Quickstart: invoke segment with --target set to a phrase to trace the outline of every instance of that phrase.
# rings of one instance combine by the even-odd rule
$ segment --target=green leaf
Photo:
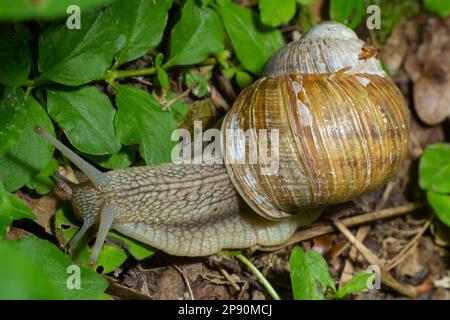
[[[294,298],[296,300],[322,300],[328,287],[332,288],[335,292],[335,284],[328,270],[328,266],[326,261],[318,252],[311,250],[305,253],[300,247],[296,246],[292,251],[289,263],[291,275],[291,280]]]
[[[420,160],[419,167],[419,184],[422,189],[427,190],[431,190],[440,193],[450,193],[450,143],[439,143],[427,147]]]
[[[83,11],[81,17],[82,25],[81,29],[68,30],[65,24],[65,21],[57,22],[51,25],[40,35],[39,42],[39,56],[38,63],[39,71],[43,73],[37,79],[38,82],[52,81],[72,86],[78,86],[103,77],[107,69],[111,66],[114,56],[124,45],[126,38],[121,28],[123,27],[116,24],[117,20],[112,13],[110,7],[104,11],[95,10]]]
[[[189,108],[187,104],[183,101],[180,100],[171,105],[169,109],[171,113],[174,120],[178,123],[182,122],[187,113]]]
[[[172,0],[127,0],[125,1],[116,1],[112,6],[113,14],[117,17],[119,26],[126,26],[126,41],[118,56],[116,65],[120,65],[140,57],[150,50],[154,48],[161,42],[168,17],[168,11],[172,5]]]
[[[113,0],[42,0],[38,1],[10,0],[2,0],[0,3],[0,20],[14,20],[37,19],[44,19],[49,20],[65,16],[69,17],[67,10],[70,5],[79,5],[81,12],[93,7],[97,7],[103,4],[107,4]]]
[[[259,8],[262,22],[267,25],[274,27],[276,27],[288,21],[294,17],[296,10],[296,0],[258,0]]]
[[[136,144],[140,144],[140,152],[146,163],[150,165],[153,164],[166,163],[171,161],[171,151],[176,142],[171,140],[172,131],[176,129],[177,125],[169,112],[163,111],[161,106],[153,96],[144,91],[134,87],[123,85],[117,85],[116,103],[118,107],[118,111],[115,120],[117,134],[121,142],[126,145]]]
[[[46,111],[36,102],[32,96],[25,96],[24,92],[20,89],[16,89],[15,93],[17,101],[22,106],[19,112],[24,114],[19,116],[26,118],[21,132],[14,145],[7,149],[0,157],[0,180],[7,191],[14,191],[22,187],[47,166],[52,157],[53,148],[49,143],[34,131],[34,126],[39,125],[52,135],[54,135],[54,130],[53,125],[48,116]]]
[[[431,191],[427,191],[427,197],[428,201],[441,221],[450,227],[450,195],[446,194],[442,194]]]
[[[17,143],[23,130],[27,115],[27,108],[23,90],[19,87],[6,87],[0,102],[0,155],[10,147]]]
[[[5,237],[6,230],[11,224],[13,220],[17,220],[25,218],[31,219],[35,219],[35,216],[31,210],[18,198],[14,195],[6,191],[0,182],[0,240]]]
[[[28,78],[31,68],[31,60],[28,42],[31,38],[30,33],[26,26],[21,24],[0,24],[0,83],[10,86],[18,86],[24,84]]]
[[[118,239],[122,242],[123,248],[132,255],[135,259],[140,260],[147,258],[151,256],[155,253],[155,251],[146,245],[141,243],[136,240],[129,238],[114,231],[111,231],[111,237]]]
[[[46,194],[53,190],[56,184],[51,177],[58,169],[58,164],[56,160],[52,159],[46,167],[36,176],[29,182],[26,185],[28,188],[36,190],[37,193],[42,194]]]
[[[375,273],[369,273],[365,271],[362,271],[357,273],[349,280],[344,283],[335,294],[335,298],[342,298],[350,294],[355,293],[362,292],[368,289],[368,285],[373,283],[374,279],[375,279],[376,275]]]
[[[284,46],[284,40],[280,31],[263,25],[254,11],[248,8],[240,7],[239,5],[222,0],[216,7],[222,19],[226,30],[239,61],[246,69],[254,74],[259,75],[262,69],[271,56],[280,48]]]
[[[123,146],[121,150],[117,153],[110,155],[100,156],[96,156],[85,154],[86,158],[87,157],[101,166],[107,169],[116,169],[129,167],[135,160],[135,149],[131,146]]]
[[[330,5],[330,16],[332,20],[345,24],[349,27],[353,29],[357,27],[361,22],[365,15],[366,6],[364,0],[331,0]]]
[[[168,90],[170,89],[170,85],[168,76],[166,72],[162,67],[163,55],[162,53],[158,53],[156,57],[155,58],[155,65],[157,73],[157,77],[160,84],[163,89]]]
[[[102,92],[94,86],[86,86],[73,90],[59,91],[47,90],[48,112],[54,121],[65,131],[68,138],[73,145],[79,150],[85,153],[97,155],[112,154],[118,152],[121,146],[116,136],[114,128],[114,121],[115,111],[107,95]]]
[[[242,88],[246,87],[247,86],[253,82],[253,80],[252,76],[244,71],[240,70],[236,70],[236,81],[239,87]]]
[[[167,66],[196,64],[204,60],[210,55],[223,49],[224,37],[224,32],[218,14],[208,7],[200,7],[195,0],[187,0],[182,10],[181,18],[173,28],[171,33],[170,44],[170,54],[169,59],[166,64]]]
[[[450,14],[450,2],[447,0],[424,0],[424,4],[426,8],[430,11],[435,13],[442,18],[447,18]]]
[[[310,5],[318,1],[319,0],[297,0],[297,4],[298,3],[301,5],[305,6]]]
[[[195,70],[190,70],[186,73],[185,78],[185,83],[187,87],[192,87],[192,93],[197,97],[201,98],[205,96],[208,92],[208,85],[207,81],[204,76],[203,77],[200,73],[193,71]]]
[[[54,245],[50,242],[36,237],[27,237],[16,241],[0,242],[1,250],[10,251],[8,254],[16,260],[14,264],[10,262],[4,266],[3,260],[0,268],[3,269],[0,275],[1,287],[7,289],[1,294],[9,299],[13,298],[20,299],[34,299],[38,298],[45,299],[98,299],[104,296],[104,292],[108,286],[108,281],[91,269],[82,267],[79,268],[80,274],[80,289],[69,289],[68,282],[70,285],[73,274],[68,268],[72,266],[76,267],[74,263]],[[17,280],[19,273],[28,281],[11,281],[7,279],[10,277]],[[8,281],[8,287],[4,286],[4,280]],[[8,249],[13,249],[15,254],[11,256],[11,250]],[[17,262],[25,263],[25,267],[18,263]],[[39,291],[35,290],[36,285]]]
[[[54,285],[39,265],[31,261],[26,254],[19,252],[13,242],[7,241],[0,241],[0,256],[2,259],[2,263],[0,263],[0,281],[2,285],[0,287],[0,300],[10,300],[25,299],[29,300],[38,299],[58,299],[60,297]]]

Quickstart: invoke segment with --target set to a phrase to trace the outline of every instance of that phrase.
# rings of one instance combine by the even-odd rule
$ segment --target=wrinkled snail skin
[[[225,248],[246,248],[254,246],[273,246],[285,242],[300,225],[311,223],[326,205],[343,202],[379,186],[396,174],[407,152],[410,115],[404,99],[392,80],[383,71],[376,57],[361,59],[360,54],[364,44],[353,31],[338,23],[322,23],[312,29],[301,39],[278,51],[267,64],[262,78],[243,90],[222,124],[223,139],[245,150],[246,164],[235,163],[236,148],[223,145],[225,165],[179,165],[173,164],[127,168],[102,173],[46,133],[40,130],[43,135],[87,175],[90,181],[74,186],[72,201],[75,211],[83,220],[83,227],[71,242],[75,244],[94,223],[99,225],[90,263],[96,260],[110,228],[173,255],[188,256],[203,256],[213,254]],[[249,147],[228,134],[229,129],[279,130],[279,147],[278,172],[272,175],[262,174],[262,165],[249,162]],[[242,198],[253,211],[242,209]]]
[[[169,164],[151,167],[145,166],[110,171],[106,173],[111,182],[107,187],[99,189],[89,183],[74,187],[72,202],[78,216],[84,217],[84,222],[94,223],[97,215],[107,203],[112,204],[117,214],[114,219],[111,228],[125,235],[174,255],[191,256],[204,256],[214,254],[224,248],[248,248],[256,245],[269,246],[282,243],[293,233],[298,226],[312,221],[316,216],[314,212],[301,217],[295,217],[279,222],[268,221],[250,212],[246,212],[240,209],[239,198],[223,166],[219,165],[180,165]]]

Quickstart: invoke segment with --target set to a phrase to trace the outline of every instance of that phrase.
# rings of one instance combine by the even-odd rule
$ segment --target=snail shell
[[[262,78],[242,91],[223,123],[224,141],[229,141],[224,149],[228,174],[239,193],[254,210],[264,217],[275,220],[281,219],[309,208],[315,208],[346,201],[378,187],[396,174],[407,153],[410,113],[401,93],[394,83],[384,72],[375,56],[365,59],[360,58],[364,44],[353,31],[338,23],[330,22],[318,25],[299,40],[291,43],[277,52],[267,64]],[[251,164],[249,145],[229,133],[231,129],[256,129],[279,130],[279,174],[263,175],[261,163]],[[235,163],[244,150],[244,164]],[[256,143],[260,137],[255,135]]]

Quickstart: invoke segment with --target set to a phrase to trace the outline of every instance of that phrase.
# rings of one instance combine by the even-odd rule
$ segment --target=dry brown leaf
[[[396,75],[400,68],[405,57],[408,47],[407,41],[405,35],[404,24],[401,24],[392,32],[388,40],[383,48],[381,55],[381,59],[388,71],[392,75]]]
[[[450,78],[449,74],[450,70],[450,26],[446,23],[435,18],[430,18],[424,36],[424,41],[418,49],[417,57],[422,67],[420,76],[415,75],[416,71],[412,60],[408,61],[408,68],[417,80],[414,85],[414,102],[416,111],[421,120],[430,125],[438,124],[450,116]]]

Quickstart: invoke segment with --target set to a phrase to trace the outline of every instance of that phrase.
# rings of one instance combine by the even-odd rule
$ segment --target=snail
[[[364,43],[351,29],[334,22],[325,22],[314,27],[306,35],[276,52],[267,64],[261,78],[243,90],[222,123],[223,141],[230,141],[233,147],[223,143],[222,151],[225,164],[168,164],[127,168],[101,172],[40,128],[36,130],[85,173],[89,181],[73,186],[72,203],[75,213],[83,219],[82,228],[71,241],[72,246],[94,225],[98,223],[98,230],[90,261],[91,265],[97,258],[110,228],[173,255],[188,256],[208,256],[226,248],[270,247],[284,243],[299,226],[310,223],[319,216],[325,206],[344,202],[380,186],[396,174],[407,152],[410,117],[409,110],[400,91],[392,80],[384,73],[376,56],[363,54]],[[245,141],[239,140],[229,133],[231,129],[278,129],[278,174],[262,175],[262,165],[258,163],[235,163],[236,152],[249,148]],[[240,210],[242,199],[252,210]]]

